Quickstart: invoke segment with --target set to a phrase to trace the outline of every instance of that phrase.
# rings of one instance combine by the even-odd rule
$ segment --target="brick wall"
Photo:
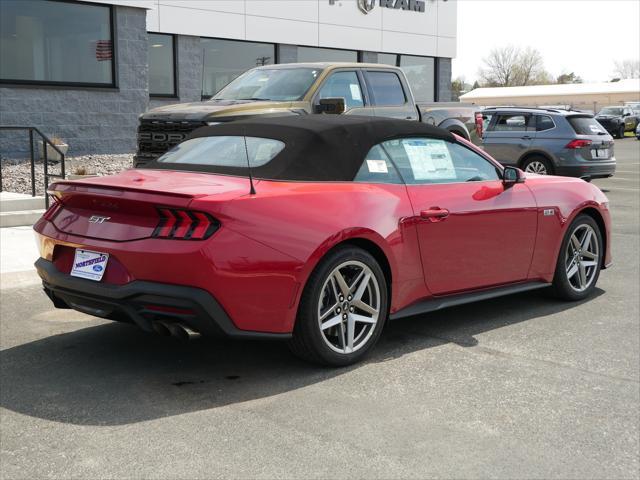
[[[43,133],[59,136],[69,144],[69,155],[92,153],[128,153],[134,151],[138,115],[146,110],[148,103],[148,53],[146,29],[146,9],[117,6],[115,10],[115,32],[117,89],[103,89],[59,87],[10,87],[0,86],[0,125],[16,125],[37,126]],[[0,150],[2,157],[24,156],[28,151],[27,133],[4,133],[0,134]]]

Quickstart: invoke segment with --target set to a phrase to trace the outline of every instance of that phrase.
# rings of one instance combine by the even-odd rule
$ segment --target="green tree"
[[[581,77],[577,75],[573,72],[569,73],[564,73],[557,77],[556,82],[556,83],[561,84],[572,84],[583,83],[583,81]]]

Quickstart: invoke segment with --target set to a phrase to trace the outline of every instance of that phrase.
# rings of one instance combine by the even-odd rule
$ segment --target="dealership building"
[[[404,69],[418,101],[446,101],[450,99],[451,62],[456,52],[456,0],[113,0],[109,1],[39,0],[0,0],[0,125],[35,126],[47,134],[57,136],[70,145],[69,154],[134,152],[138,114],[159,105],[206,100],[241,73],[255,66],[279,63],[328,61],[333,62],[367,62],[397,65]],[[29,148],[14,135],[4,132],[1,144],[4,158],[12,151]]]

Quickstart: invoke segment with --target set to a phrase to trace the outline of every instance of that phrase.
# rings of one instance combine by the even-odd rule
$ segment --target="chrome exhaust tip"
[[[180,323],[172,323],[167,325],[168,328],[171,335],[183,341],[188,341],[200,337],[200,333],[197,332],[185,325]]]
[[[161,321],[154,321],[152,324],[153,330],[158,334],[162,336],[171,336],[172,334],[167,324]]]

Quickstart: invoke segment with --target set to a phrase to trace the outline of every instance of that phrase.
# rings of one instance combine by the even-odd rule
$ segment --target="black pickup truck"
[[[595,118],[614,138],[623,138],[626,131],[634,132],[638,124],[639,120],[638,116],[633,113],[631,107],[627,106],[610,106],[604,108],[599,111]]]
[[[134,161],[135,166],[140,166],[157,157],[184,139],[191,131],[202,126],[232,121],[258,115],[276,116],[318,114],[345,114],[389,117],[429,123],[446,129],[476,143],[480,143],[482,124],[482,115],[474,106],[457,103],[416,103],[405,75],[400,68],[377,64],[349,63],[309,63],[272,65],[254,68],[241,75],[208,101],[170,105],[153,109],[141,115],[138,133],[138,151]]]

